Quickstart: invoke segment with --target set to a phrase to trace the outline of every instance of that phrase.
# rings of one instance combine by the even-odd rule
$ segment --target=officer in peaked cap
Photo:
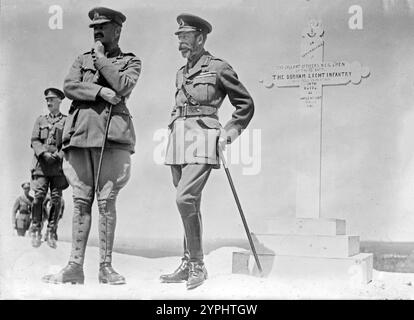
[[[25,236],[26,232],[30,226],[33,198],[30,194],[30,182],[25,182],[21,184],[23,190],[23,194],[17,198],[13,206],[12,213],[12,226],[17,232],[18,236]]]
[[[60,111],[60,105],[65,96],[63,92],[56,88],[47,88],[44,93],[49,113],[38,117],[34,125],[31,140],[31,146],[34,152],[33,163],[31,171],[32,179],[32,188],[34,192],[34,197],[32,213],[32,227],[30,232],[32,240],[32,247],[39,247],[41,244],[41,233],[43,217],[43,203],[49,188],[51,193],[51,210],[48,218],[47,235],[46,242],[52,248],[56,248],[57,237],[56,233],[61,203],[62,191],[69,186],[62,170],[62,161],[63,157],[62,146],[62,135],[66,117]]]
[[[126,19],[125,15],[118,11],[111,9],[103,7],[98,7],[91,9],[88,14],[89,18],[93,21],[89,24],[90,29],[97,25],[106,23],[110,22],[114,22],[120,26],[126,21]]]
[[[219,167],[219,160],[217,154],[217,140],[221,148],[235,140],[242,130],[246,128],[253,116],[254,110],[253,100],[233,69],[227,62],[214,56],[204,49],[207,35],[213,30],[211,24],[205,20],[192,14],[182,14],[177,17],[179,28],[175,33],[178,37],[180,52],[187,61],[186,65],[179,69],[176,76],[176,85],[175,104],[173,108],[169,126],[170,131],[166,154],[166,164],[171,166],[173,183],[176,188],[176,202],[184,227],[184,252],[181,265],[172,273],[160,276],[162,282],[176,282],[187,281],[187,289],[192,289],[202,284],[207,278],[207,271],[203,262],[202,233],[202,222],[200,210],[201,194],[212,169]],[[227,96],[235,109],[230,120],[222,127],[218,118],[218,110]]]
[[[123,24],[126,20],[125,14],[108,8],[98,7],[89,11],[88,15],[91,20],[90,26],[93,30],[94,42],[91,49],[77,57],[64,81],[64,93],[72,102],[63,132],[63,148],[65,155],[63,168],[69,183],[73,190],[72,248],[68,264],[59,273],[46,275],[41,279],[48,283],[84,283],[84,275],[83,268],[86,248],[91,225],[92,203],[97,200],[99,216],[99,282],[113,285],[126,283],[126,279],[112,267],[112,251],[114,243],[117,214],[116,209],[117,195],[128,182],[130,175],[131,154],[135,151],[135,133],[131,115],[126,103],[138,80],[141,70],[141,61],[132,53],[124,53],[118,45]],[[100,176],[96,177],[99,165],[103,141],[106,141],[102,157]],[[107,137],[104,133],[109,120]],[[110,105],[113,110],[109,116]]]
[[[47,88],[44,92],[45,98],[54,98],[56,97],[60,99],[61,100],[63,100],[65,97],[64,93],[60,90],[56,88]]]
[[[181,14],[177,17],[177,21],[179,25],[179,29],[175,32],[175,35],[177,35],[184,32],[194,32],[196,31],[207,34],[211,32],[212,28],[211,24],[207,21],[197,16],[190,14]]]

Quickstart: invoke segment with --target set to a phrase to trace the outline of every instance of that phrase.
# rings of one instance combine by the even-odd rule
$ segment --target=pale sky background
[[[213,54],[230,62],[255,100],[256,111],[249,129],[261,129],[261,172],[256,175],[242,175],[243,165],[232,165],[231,170],[248,221],[253,225],[270,216],[293,216],[295,212],[295,173],[294,160],[304,132],[297,120],[299,89],[264,88],[258,81],[276,65],[299,62],[301,31],[311,18],[322,19],[325,30],[325,60],[357,61],[370,68],[371,76],[359,84],[324,88],[324,132],[322,186],[322,212],[325,217],[346,219],[348,233],[360,235],[362,240],[414,241],[414,107],[414,80],[414,32],[413,1],[306,0],[216,0],[72,1],[46,0],[20,1],[2,0],[0,17],[0,103],[2,113],[0,131],[2,180],[0,192],[2,232],[11,232],[10,216],[13,202],[21,192],[20,183],[28,179],[32,157],[30,134],[36,117],[47,112],[43,92],[48,86],[62,87],[64,78],[77,55],[90,50],[93,38],[87,13],[92,7],[103,5],[122,11],[127,17],[121,36],[120,47],[124,52],[134,52],[143,62],[142,74],[128,104],[132,114],[137,136],[136,152],[132,157],[132,178],[118,198],[117,237],[181,238],[182,225],[175,203],[175,192],[168,167],[154,163],[152,154],[159,143],[153,140],[154,131],[166,127],[174,100],[175,73],[185,62],[177,50],[178,44],[173,32],[177,29],[176,16],[182,12],[197,14],[211,22],[214,31],[208,37],[206,48]],[[245,238],[245,234],[224,173],[221,169],[213,172],[203,194],[202,208],[205,238]],[[363,30],[348,29],[349,9],[353,4],[363,7]],[[63,10],[63,30],[51,30],[48,26],[50,5],[60,5]],[[69,236],[71,225],[71,188],[63,193],[68,206],[59,229],[61,234]],[[228,120],[233,108],[227,101],[222,107],[220,117],[223,124]],[[94,203],[92,238],[97,236],[97,209]],[[67,114],[70,102],[66,99],[62,105],[61,111]]]

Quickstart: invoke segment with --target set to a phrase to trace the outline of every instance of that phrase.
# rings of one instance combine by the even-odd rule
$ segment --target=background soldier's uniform
[[[33,197],[29,195],[30,196],[20,195],[16,200],[13,206],[12,215],[12,223],[16,230],[19,236],[25,236],[27,230],[29,229],[31,221],[31,215],[32,209]]]
[[[121,188],[127,184],[130,176],[130,154],[134,153],[135,139],[135,132],[129,111],[125,103],[136,84],[141,70],[141,61],[131,53],[124,53],[118,48],[106,57],[94,60],[91,51],[78,56],[64,82],[64,91],[67,97],[73,100],[64,130],[63,139],[65,158],[63,166],[67,179],[73,188],[74,210],[73,220],[71,262],[83,265],[86,246],[91,224],[91,208],[94,198],[95,183],[99,184],[97,195],[99,214],[99,229],[100,263],[111,263],[116,219],[116,198]],[[113,107],[99,181],[95,182],[102,143],[104,138],[105,126],[108,120],[108,108],[110,104],[97,95],[102,87],[112,88],[118,95],[122,96],[122,101]]]
[[[69,187],[62,169],[62,165],[63,153],[61,149],[62,145],[62,137],[63,129],[65,122],[66,116],[60,113],[54,116],[50,114],[38,117],[34,125],[31,141],[31,146],[34,150],[34,154],[32,170],[32,178],[31,185],[34,192],[34,197],[32,217],[32,232],[40,232],[41,228],[43,208],[43,203],[49,188],[51,192],[51,198],[52,208],[48,220],[48,230],[54,234],[57,227],[58,217],[60,210],[62,190]],[[58,159],[52,163],[47,163],[43,157],[44,152],[49,152],[56,155]]]
[[[203,51],[193,67],[185,66],[178,71],[176,81],[176,106],[173,111],[169,126],[171,130],[166,153],[166,164],[171,166],[173,182],[177,190],[176,202],[182,218],[185,232],[184,249],[184,260],[201,263],[203,259],[202,238],[202,225],[200,209],[201,194],[213,167],[219,167],[219,160],[217,152],[217,140],[220,135],[227,139],[227,143],[231,143],[247,126],[254,114],[254,106],[252,98],[240,81],[236,73],[228,63],[211,55],[209,52]],[[218,110],[227,95],[231,103],[236,109],[232,115],[232,119],[222,128],[218,119]]]

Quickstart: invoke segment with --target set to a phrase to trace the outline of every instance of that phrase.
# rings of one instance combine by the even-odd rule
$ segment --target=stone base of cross
[[[323,124],[322,109],[323,87],[336,85],[359,84],[361,80],[369,75],[369,69],[357,62],[349,63],[345,61],[324,62],[324,31],[320,21],[312,21],[302,34],[300,64],[279,65],[268,79],[261,81],[265,87],[300,87],[300,98],[298,128],[302,134],[301,144],[297,159],[296,170],[296,217],[282,218],[272,217],[253,227],[255,231],[254,238],[265,275],[304,277],[313,280],[317,278],[350,281],[358,284],[370,282],[372,278],[373,254],[360,253],[359,236],[346,235],[346,224],[344,220],[322,217],[321,209],[322,135]],[[234,252],[233,257],[233,273],[258,274],[250,252]]]

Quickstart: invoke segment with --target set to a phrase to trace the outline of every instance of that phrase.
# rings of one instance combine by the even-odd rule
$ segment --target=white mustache
[[[187,49],[188,50],[192,50],[192,47],[188,46],[189,45],[181,44],[183,45],[179,45],[179,50]]]

